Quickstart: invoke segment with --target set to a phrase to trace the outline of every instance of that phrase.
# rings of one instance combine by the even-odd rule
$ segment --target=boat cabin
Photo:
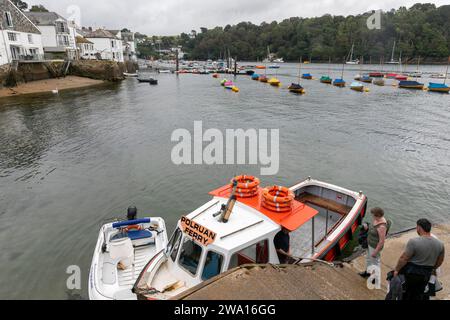
[[[211,192],[213,199],[201,207],[179,220],[176,228],[165,250],[151,260],[140,275],[133,289],[140,299],[168,299],[198,284],[224,272],[245,264],[281,264],[274,242],[275,236],[284,229],[289,230],[292,258],[298,262],[309,262],[314,259],[334,259],[339,253],[340,246],[346,244],[364,216],[366,199],[364,195],[310,179],[290,189],[295,196],[290,212],[280,212],[269,210],[263,205],[263,189],[258,187],[254,197],[238,198],[233,202],[233,187],[230,184]],[[230,201],[235,205],[231,206],[229,219],[225,223],[219,213],[230,206]]]

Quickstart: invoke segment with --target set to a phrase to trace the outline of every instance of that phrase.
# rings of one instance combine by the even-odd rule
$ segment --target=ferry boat
[[[231,183],[211,192],[212,199],[202,206],[179,220],[166,249],[152,258],[142,272],[134,285],[133,291],[140,300],[161,300],[170,299],[196,285],[243,264],[280,264],[280,256],[275,247],[274,238],[282,232],[290,232],[292,255],[285,263],[306,263],[316,260],[334,261],[352,237],[365,216],[367,208],[367,197],[361,192],[356,192],[334,185],[309,178],[290,188],[286,188],[275,186],[262,189],[257,178],[248,176],[242,176],[234,178]]]
[[[161,218],[149,218],[137,219],[137,210],[129,207],[127,215],[128,220],[112,222],[103,225],[100,230],[90,269],[88,290],[89,300],[136,300],[136,296],[132,291],[133,286],[139,275],[149,261],[167,246],[167,234],[164,220]]]

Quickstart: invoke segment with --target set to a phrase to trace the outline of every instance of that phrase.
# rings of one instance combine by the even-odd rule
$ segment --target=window
[[[186,237],[184,241],[180,255],[179,262],[180,266],[190,273],[194,276],[196,275],[200,260],[202,252],[202,248],[190,239]]]
[[[206,258],[205,263],[202,274],[202,280],[206,281],[221,273],[222,265],[224,260],[223,255],[220,254],[212,251],[209,251]]]
[[[66,35],[58,35],[58,45],[61,46],[65,46],[65,47],[70,45],[69,41],[69,37]]]
[[[33,44],[33,35],[32,34],[28,34],[28,40],[29,44]]]
[[[169,242],[167,247],[166,252],[170,254],[172,260],[175,261],[177,256],[181,240],[181,236],[182,234],[180,229],[176,229],[176,230],[173,234]]]
[[[10,12],[5,12],[5,17],[6,23],[8,27],[13,27],[12,17]]]
[[[18,35],[16,33],[8,32],[8,37],[9,41],[13,41],[13,42],[17,41]]]
[[[114,48],[115,48],[115,42],[113,39],[111,42],[111,47]]]
[[[237,267],[244,264],[251,264],[255,263],[260,264],[264,264],[269,262],[269,246],[268,240],[264,240],[251,246],[236,253],[232,256],[230,261],[229,268],[230,269]]]
[[[68,32],[66,26],[67,25],[63,22],[56,22],[56,25],[57,33],[66,33]]]

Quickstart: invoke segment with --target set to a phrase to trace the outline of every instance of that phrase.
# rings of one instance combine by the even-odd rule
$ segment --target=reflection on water
[[[301,81],[307,92],[304,96],[291,95],[285,88],[274,88],[240,76],[235,80],[241,92],[237,94],[224,90],[212,76],[187,75],[158,75],[159,85],[152,87],[130,79],[121,83],[50,96],[15,97],[0,101],[0,259],[3,270],[0,280],[0,298],[40,298],[83,299],[87,297],[87,275],[99,228],[104,220],[125,215],[126,208],[132,204],[140,208],[139,215],[164,216],[171,232],[179,216],[193,210],[209,199],[207,192],[225,183],[237,173],[260,174],[258,166],[174,166],[170,160],[172,131],[178,128],[193,130],[194,121],[202,119],[204,129],[280,128],[280,173],[273,177],[262,177],[262,183],[290,185],[310,176],[356,190],[362,190],[369,196],[369,206],[382,205],[393,219],[395,231],[410,226],[419,216],[426,215],[437,222],[449,218],[450,135],[450,96],[420,91],[401,90],[390,86],[380,87],[370,86],[371,93],[360,93],[321,84],[317,81]],[[82,270],[82,289],[80,294],[66,291],[66,267],[78,264]],[[285,86],[296,80],[297,66],[286,64],[276,73]],[[359,71],[358,67],[346,71],[347,82]],[[310,64],[307,71],[318,77],[322,74]],[[335,65],[332,77],[340,74],[339,67]]]

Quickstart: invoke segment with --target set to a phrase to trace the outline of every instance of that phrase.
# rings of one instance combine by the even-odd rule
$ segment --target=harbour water
[[[121,83],[51,95],[22,96],[0,100],[0,267],[0,298],[51,299],[86,299],[89,268],[99,229],[105,220],[124,216],[128,205],[137,205],[140,216],[160,216],[164,218],[171,233],[178,218],[201,205],[209,199],[208,192],[226,183],[237,173],[259,174],[260,166],[225,165],[213,166],[203,165],[177,166],[171,162],[171,133],[178,128],[193,130],[194,121],[201,120],[204,128],[231,129],[267,128],[280,129],[280,172],[275,176],[262,177],[262,185],[277,184],[289,186],[309,176],[358,191],[362,189],[368,197],[370,206],[382,206],[394,223],[394,231],[412,226],[417,218],[425,216],[436,222],[448,222],[450,215],[450,96],[423,91],[404,90],[388,85],[381,87],[369,85],[370,92],[361,93],[320,83],[316,80],[301,80],[307,95],[298,96],[288,92],[285,87],[295,80],[297,65],[284,63],[279,70],[267,70],[282,80],[283,86],[278,89],[243,76],[234,79],[241,92],[234,93],[221,87],[218,80],[206,75],[156,75],[160,85],[139,84],[136,79],[129,79]],[[66,288],[67,266],[80,266],[82,289],[75,294]],[[317,79],[328,70],[326,66],[306,65],[303,72],[311,72]],[[358,66],[347,67],[344,77],[349,84],[359,70]],[[443,72],[442,67],[421,66],[422,71]],[[340,75],[340,66],[333,65],[332,78]]]

